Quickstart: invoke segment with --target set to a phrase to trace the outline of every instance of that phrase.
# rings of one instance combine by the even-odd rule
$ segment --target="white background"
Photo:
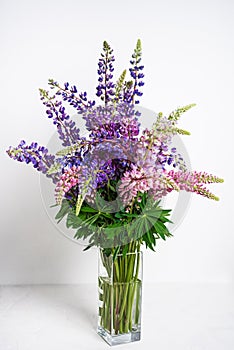
[[[224,178],[226,183],[211,188],[221,198],[220,202],[214,202],[194,195],[186,218],[174,233],[175,237],[159,244],[156,253],[146,252],[144,260],[144,277],[147,282],[232,282],[234,277],[233,188],[233,122],[234,2],[230,0],[162,1],[76,1],[72,0],[60,1],[25,1],[0,0],[1,72],[0,94],[1,98],[1,126],[0,131],[1,153],[1,192],[0,211],[1,215],[0,250],[0,284],[75,283],[92,282],[96,280],[97,267],[96,249],[83,253],[81,246],[70,241],[62,236],[48,218],[41,198],[38,174],[32,168],[9,159],[5,152],[9,145],[17,146],[20,140],[35,141],[46,145],[54,130],[51,121],[47,119],[44,108],[39,99],[38,87],[46,87],[47,79],[52,77],[61,82],[68,81],[87,91],[94,97],[97,83],[97,63],[103,40],[107,40],[115,50],[116,64],[116,78],[126,66],[126,69],[138,36],[142,41],[146,80],[142,105],[155,111],[169,112],[175,108],[195,101],[198,105],[181,119],[181,126],[191,131],[192,135],[184,140],[194,169],[208,171]]]

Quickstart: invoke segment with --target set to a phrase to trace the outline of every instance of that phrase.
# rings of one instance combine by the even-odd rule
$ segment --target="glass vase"
[[[125,343],[139,341],[141,337],[141,314],[142,292],[142,252],[139,251],[125,254],[127,255],[119,254],[113,259],[113,255],[106,256],[100,248],[99,253],[99,268],[98,277],[99,299],[98,333],[110,346]]]

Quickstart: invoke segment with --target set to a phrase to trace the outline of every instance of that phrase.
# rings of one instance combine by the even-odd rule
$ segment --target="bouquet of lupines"
[[[130,332],[138,322],[139,314],[139,306],[136,301],[139,296],[139,267],[140,259],[138,253],[142,244],[154,251],[157,239],[165,239],[171,235],[166,225],[169,221],[170,210],[160,208],[160,200],[170,192],[182,190],[195,193],[214,200],[219,199],[206,188],[206,184],[222,182],[223,180],[207,173],[188,170],[182,157],[172,145],[172,139],[177,134],[186,135],[190,133],[178,127],[180,116],[194,106],[194,103],[177,109],[167,116],[159,113],[151,128],[140,130],[141,112],[138,107],[144,83],[141,43],[139,39],[130,62],[130,80],[126,79],[127,73],[125,69],[116,82],[113,81],[114,61],[113,51],[106,41],[103,45],[103,51],[98,62],[98,84],[96,94],[101,100],[99,104],[89,99],[87,93],[79,91],[77,87],[68,83],[61,85],[53,79],[49,80],[49,91],[40,89],[41,99],[46,108],[46,114],[56,127],[63,148],[54,155],[50,154],[47,148],[34,142],[28,145],[22,140],[17,147],[10,147],[7,152],[10,157],[21,162],[31,163],[33,167],[51,179],[55,185],[55,195],[56,205],[61,206],[55,219],[59,221],[66,217],[66,227],[74,229],[74,238],[88,240],[86,249],[95,246],[100,247],[102,263],[106,271],[106,276],[99,278],[100,296],[103,305],[100,309],[100,325],[106,330],[118,334]],[[88,136],[81,135],[77,125],[79,118],[84,118]],[[72,107],[77,115],[72,119],[66,110],[67,105]],[[110,294],[115,310],[113,316],[110,311]],[[136,306],[133,316],[133,302]],[[110,266],[113,261],[113,270]]]

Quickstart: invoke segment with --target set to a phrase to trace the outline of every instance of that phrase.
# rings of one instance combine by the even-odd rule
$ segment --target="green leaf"
[[[91,213],[96,213],[99,211],[94,208],[86,206],[82,206],[80,211],[82,212]]]
[[[84,226],[87,225],[89,226],[94,224],[98,219],[100,215],[98,212],[97,214],[95,214],[89,217],[85,220],[84,219],[83,224]]]
[[[116,190],[109,182],[108,187],[114,192],[116,192]]]
[[[76,229],[82,225],[82,221],[79,216],[78,218],[72,210],[68,215],[67,218],[66,224],[67,228],[73,227],[72,228]]]
[[[154,227],[156,231],[163,240],[167,240],[166,239],[164,232],[164,231],[161,227],[157,221],[154,225]]]
[[[68,201],[64,199],[62,202],[61,207],[58,213],[56,214],[55,219],[58,220],[58,224],[71,210],[71,209]]]
[[[115,212],[115,217],[119,219],[123,217],[122,213],[118,212],[116,214]]]

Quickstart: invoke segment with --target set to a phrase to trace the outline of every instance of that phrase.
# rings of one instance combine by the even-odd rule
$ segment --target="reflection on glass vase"
[[[99,310],[98,333],[109,345],[114,345],[132,342],[140,340],[141,334],[141,312],[142,290],[142,252],[138,251],[125,254],[118,254],[113,260],[113,255],[107,256],[100,248],[99,253],[99,274],[98,278],[99,296]]]

